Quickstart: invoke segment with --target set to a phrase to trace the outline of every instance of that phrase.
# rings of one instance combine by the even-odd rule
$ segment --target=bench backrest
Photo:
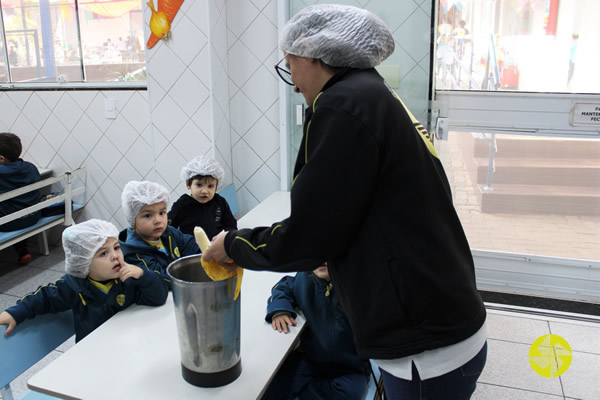
[[[40,202],[36,204],[4,216],[0,218],[0,225],[22,217],[33,212],[40,210],[49,206],[64,202],[65,206],[65,225],[68,226],[72,224],[72,215],[71,200],[76,196],[85,192],[85,185],[76,189],[72,188],[73,177],[85,172],[85,167],[83,167],[72,171],[69,171],[54,177],[47,178],[11,191],[0,194],[0,202],[11,199],[17,196],[48,186],[55,184],[60,184],[64,185],[63,191],[55,197]]]
[[[4,337],[5,326],[0,326],[0,353],[2,361],[2,368],[0,368],[0,389],[8,384],[68,339],[74,335],[74,328],[72,310],[55,314],[46,314],[24,321],[16,326],[8,336]]]
[[[222,189],[218,192],[221,196],[225,198],[228,203],[232,213],[234,216],[238,213],[239,209],[236,190],[234,184],[232,184]]]

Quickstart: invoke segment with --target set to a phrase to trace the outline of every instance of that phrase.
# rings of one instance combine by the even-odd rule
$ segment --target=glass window
[[[16,83],[93,82],[105,82],[145,80],[145,62],[143,48],[143,29],[142,2],[121,0],[92,1],[58,0],[4,0],[1,2],[4,37],[3,44],[7,49],[1,53],[8,58],[8,64],[4,63],[2,73],[11,78],[3,80]]]
[[[436,146],[452,187],[453,200],[472,249],[574,259],[599,260],[598,232],[600,232],[600,205],[598,201],[600,180],[600,141],[592,139],[547,137],[451,131],[447,141],[437,141]]]
[[[600,2],[593,0],[506,0],[489,1],[468,0],[439,0],[436,54],[436,88],[458,90],[498,90],[564,93],[600,93],[600,81],[595,68],[600,62],[600,54],[597,50],[600,30],[596,17],[600,11]]]

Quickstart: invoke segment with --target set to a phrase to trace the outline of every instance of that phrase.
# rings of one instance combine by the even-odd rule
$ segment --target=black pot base
[[[217,387],[226,385],[238,378],[242,370],[240,359],[234,366],[226,370],[213,373],[202,373],[191,370],[182,365],[182,375],[185,381],[195,386],[204,387]]]

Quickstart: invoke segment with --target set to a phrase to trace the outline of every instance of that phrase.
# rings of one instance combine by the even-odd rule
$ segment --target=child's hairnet
[[[333,67],[349,67],[363,69],[375,67],[393,53],[395,46],[392,34],[384,22],[378,17],[369,11],[356,7],[343,5],[321,4],[304,8],[287,22],[282,31],[279,44],[283,52],[298,56],[319,59]]]
[[[135,219],[138,213],[143,206],[163,202],[168,206],[169,200],[169,192],[165,187],[157,183],[146,181],[130,181],[124,187],[121,198],[122,204],[122,208],[131,227],[135,227]]]
[[[62,241],[65,254],[65,269],[67,274],[80,278],[87,278],[91,263],[96,253],[106,242],[111,237],[117,238],[119,233],[116,227],[112,223],[102,220],[96,219],[92,219],[87,221],[67,227],[63,232],[62,237]]]
[[[224,177],[224,170],[217,161],[207,156],[201,155],[196,157],[186,164],[181,170],[180,176],[184,180],[190,179],[198,175],[211,176],[220,182]]]

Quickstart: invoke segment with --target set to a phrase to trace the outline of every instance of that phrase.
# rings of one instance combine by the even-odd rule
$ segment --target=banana
[[[241,285],[243,274],[243,269],[238,266],[235,271],[231,271],[218,264],[214,259],[210,261],[206,261],[201,257],[201,264],[207,275],[214,281],[225,280],[237,275],[237,280],[234,295],[234,300],[237,300],[241,289]],[[200,227],[196,226],[194,229],[194,236],[197,243],[203,253],[210,247],[211,243],[204,230]]]

